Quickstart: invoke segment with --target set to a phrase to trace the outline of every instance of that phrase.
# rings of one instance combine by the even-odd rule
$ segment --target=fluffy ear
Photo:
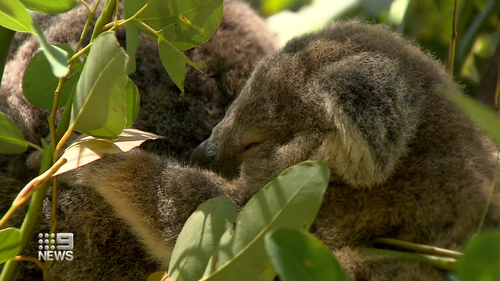
[[[328,128],[328,133],[320,150],[321,156],[328,159],[333,173],[347,183],[359,187],[368,187],[383,183],[393,172],[398,162],[406,152],[408,143],[411,139],[418,124],[418,106],[413,96],[415,95],[409,88],[400,70],[397,62],[379,53],[367,52],[345,57],[327,66],[317,74],[309,89],[320,95],[323,100],[326,113],[324,122]]]

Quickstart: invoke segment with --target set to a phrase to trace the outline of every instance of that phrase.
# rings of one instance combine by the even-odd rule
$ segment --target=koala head
[[[328,160],[331,169],[332,181],[345,183],[355,187],[368,187],[383,183],[395,170],[399,161],[408,151],[407,147],[421,122],[420,114],[425,104],[425,95],[438,85],[451,85],[441,67],[418,49],[383,27],[366,25],[351,21],[331,24],[322,31],[293,39],[282,50],[267,57],[257,66],[251,78],[228,110],[225,117],[213,130],[211,137],[201,144],[192,155],[192,162],[201,166],[208,167],[228,178],[241,178],[252,188],[258,189],[286,168],[305,160]]]

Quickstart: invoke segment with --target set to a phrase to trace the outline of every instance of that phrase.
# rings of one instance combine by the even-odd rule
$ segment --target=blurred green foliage
[[[407,38],[415,41],[439,60],[446,64],[448,59],[448,55],[452,30],[453,8],[454,0],[356,0],[334,1],[328,0],[247,0],[252,6],[260,11],[263,16],[267,16],[270,26],[277,34],[282,44],[294,36],[321,28],[327,21],[352,18],[374,23],[382,23],[401,33]],[[465,85],[465,93],[478,97],[488,104],[493,105],[495,84],[486,80],[487,69],[496,67],[497,71],[489,74],[498,77],[498,67],[500,59],[500,50],[496,60],[492,57],[500,40],[500,0],[457,0],[457,29],[456,48],[454,62],[454,75],[456,80]],[[477,90],[481,83],[490,83],[481,89],[482,93]],[[295,13],[279,12],[287,9]],[[489,92],[483,93],[488,88]]]

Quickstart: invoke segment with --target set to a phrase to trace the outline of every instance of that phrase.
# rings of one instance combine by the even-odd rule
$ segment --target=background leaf
[[[20,242],[20,233],[19,229],[9,228],[4,229],[0,230],[0,261],[11,258],[17,256],[19,250]]]
[[[475,235],[466,246],[463,252],[464,254],[462,258],[458,262],[458,275],[461,281],[495,281],[500,280],[500,231],[496,230],[494,231],[484,232]]]
[[[312,224],[322,203],[323,196],[329,183],[330,172],[325,161],[319,162],[306,162],[290,167],[269,183],[250,200],[237,216],[235,230],[229,229],[222,237],[218,251],[207,268],[204,280],[231,280],[237,275],[239,280],[271,280],[275,275],[271,262],[265,251],[264,244],[264,236],[278,228],[285,227],[292,229],[308,230]]]
[[[50,14],[54,14],[63,13],[67,12],[74,8],[77,4],[77,0],[54,0],[50,1],[44,0],[43,1],[39,0],[20,0],[26,8],[30,10],[42,13]]]
[[[46,109],[51,110],[54,99],[55,91],[59,82],[59,78],[53,75],[51,71],[51,66],[44,52],[39,52],[34,56],[33,56],[26,68],[23,80],[23,93],[27,100],[33,105]],[[75,60],[72,67],[69,80],[66,81],[59,96],[58,108],[59,108],[65,105],[79,78],[83,65],[80,60]],[[67,52],[68,58],[74,54],[74,52],[69,45],[56,45]]]
[[[29,13],[19,0],[11,0],[5,1],[0,1],[0,25],[13,30],[21,32],[32,32],[32,21],[31,17]]]
[[[132,126],[136,119],[138,115],[140,103],[140,95],[137,87],[132,80],[128,79],[125,96],[126,112],[126,117],[127,121],[126,126]]]
[[[42,50],[51,66],[52,73],[57,77],[62,77],[67,74],[69,70],[67,62],[67,53],[62,49],[54,45],[49,44],[46,39],[42,31],[39,26],[34,23],[32,25],[32,29],[38,40],[42,48]]]
[[[176,242],[169,265],[169,275],[172,280],[187,281],[200,279],[202,276],[210,258],[219,242],[221,237],[226,230],[232,227],[236,217],[236,208],[233,202],[229,199],[225,197],[216,197],[202,203],[186,222]]]
[[[3,112],[0,112],[0,153],[10,154],[14,154],[21,153],[27,150],[27,145],[21,132],[17,127],[15,123],[10,120]]]
[[[126,124],[125,101],[125,88],[128,80],[126,72],[127,56],[116,40],[114,32],[104,32],[95,39],[78,82],[72,108],[72,115],[70,124],[74,124],[76,130],[89,135],[104,138],[116,138],[123,130]]]
[[[129,57],[129,60],[127,66],[127,74],[129,75],[135,72],[136,68],[136,52],[138,47],[139,41],[139,36],[140,32],[139,31],[135,26],[131,24],[127,24],[125,28],[126,28],[126,51]]]
[[[279,229],[274,232],[266,236],[265,241],[266,250],[279,276],[281,281],[325,280],[346,281],[350,281],[346,275],[328,247],[324,245],[316,238],[308,233],[301,231],[286,229]]]

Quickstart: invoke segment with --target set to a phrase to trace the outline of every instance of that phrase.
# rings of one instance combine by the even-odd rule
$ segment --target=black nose
[[[192,165],[198,166],[203,168],[210,169],[217,157],[219,148],[216,142],[210,137],[199,145],[194,151],[191,156],[190,161]]]

